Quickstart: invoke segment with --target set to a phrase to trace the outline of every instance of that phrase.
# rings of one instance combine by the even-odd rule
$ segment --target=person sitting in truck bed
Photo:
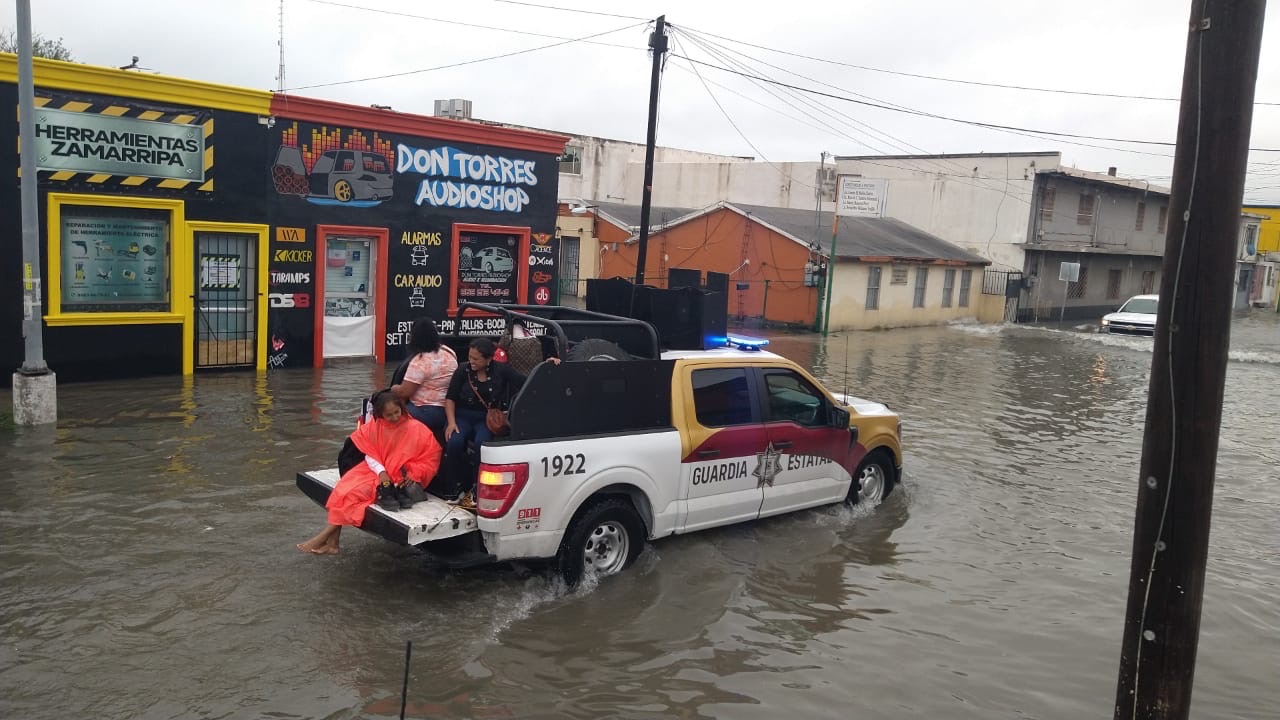
[[[431,483],[439,468],[441,460],[441,448],[428,427],[406,415],[401,400],[392,392],[384,389],[373,396],[374,419],[361,425],[351,436],[352,441],[365,456],[365,460],[354,465],[340,479],[325,504],[328,514],[328,525],[317,536],[297,545],[299,550],[321,555],[338,554],[341,530],[344,525],[361,526],[366,510],[381,495],[395,495],[397,486],[411,480],[425,486]]]
[[[389,388],[405,403],[408,413],[428,426],[443,446],[447,418],[444,406],[447,389],[458,366],[458,361],[453,349],[441,342],[437,328],[431,318],[423,317],[414,321],[411,328],[408,346],[411,357],[403,378]]]
[[[493,437],[486,424],[486,414],[489,408],[507,409],[511,399],[523,384],[525,376],[518,374],[506,364],[493,362],[496,343],[486,338],[478,338],[470,343],[467,362],[461,363],[453,375],[446,395],[445,408],[447,423],[445,431],[446,445],[446,472],[448,479],[446,499],[460,502],[464,507],[473,505],[474,501],[472,494],[478,469],[471,461],[467,449],[468,442],[481,446]]]
[[[493,361],[496,345],[491,339],[479,338],[470,343],[467,362],[460,364],[451,381],[446,395],[445,410],[448,422],[445,432],[446,442],[446,483],[438,494],[465,507],[474,507],[474,491],[478,470],[467,450],[468,442],[481,446],[493,437],[486,424],[486,414],[489,408],[508,409],[511,401],[523,386],[526,376],[515,371],[508,364]],[[553,357],[542,361],[559,364],[560,359]]]

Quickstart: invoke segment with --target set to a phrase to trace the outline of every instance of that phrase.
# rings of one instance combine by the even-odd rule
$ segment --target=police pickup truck
[[[604,362],[571,361],[536,366],[509,408],[510,434],[482,445],[475,511],[453,506],[435,497],[398,512],[370,506],[361,528],[397,543],[419,547],[453,567],[517,560],[549,560],[571,585],[587,573],[610,576],[632,564],[646,541],[836,503],[878,503],[890,493],[901,476],[902,457],[899,416],[882,404],[831,393],[796,363],[760,348],[761,342],[730,340],[722,349],[655,352],[655,356]],[[339,477],[336,469],[298,473],[298,487],[322,506]]]

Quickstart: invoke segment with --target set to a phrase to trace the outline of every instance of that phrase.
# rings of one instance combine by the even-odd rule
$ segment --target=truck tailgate
[[[415,503],[412,508],[393,511],[385,510],[374,504],[368,508],[361,529],[399,544],[413,546],[468,534],[478,530],[474,512],[449,504],[432,494],[427,501]],[[340,477],[337,468],[298,472],[296,484],[301,491],[323,507]]]

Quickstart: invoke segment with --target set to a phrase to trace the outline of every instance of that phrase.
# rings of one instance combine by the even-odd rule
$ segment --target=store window
[[[163,210],[85,205],[63,205],[58,224],[58,243],[60,306],[56,310],[62,313],[171,312],[172,308],[170,293],[170,261],[172,229],[171,213]]]

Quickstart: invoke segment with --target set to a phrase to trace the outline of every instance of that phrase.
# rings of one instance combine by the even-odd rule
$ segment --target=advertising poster
[[[519,275],[516,260],[520,255],[518,245],[521,236],[501,233],[466,232],[459,234],[457,293],[457,302],[466,301],[492,303],[514,303],[518,301],[517,284]]]
[[[83,216],[69,216],[62,219],[62,291],[64,307],[108,305],[116,306],[167,305],[167,221],[147,219]]]

